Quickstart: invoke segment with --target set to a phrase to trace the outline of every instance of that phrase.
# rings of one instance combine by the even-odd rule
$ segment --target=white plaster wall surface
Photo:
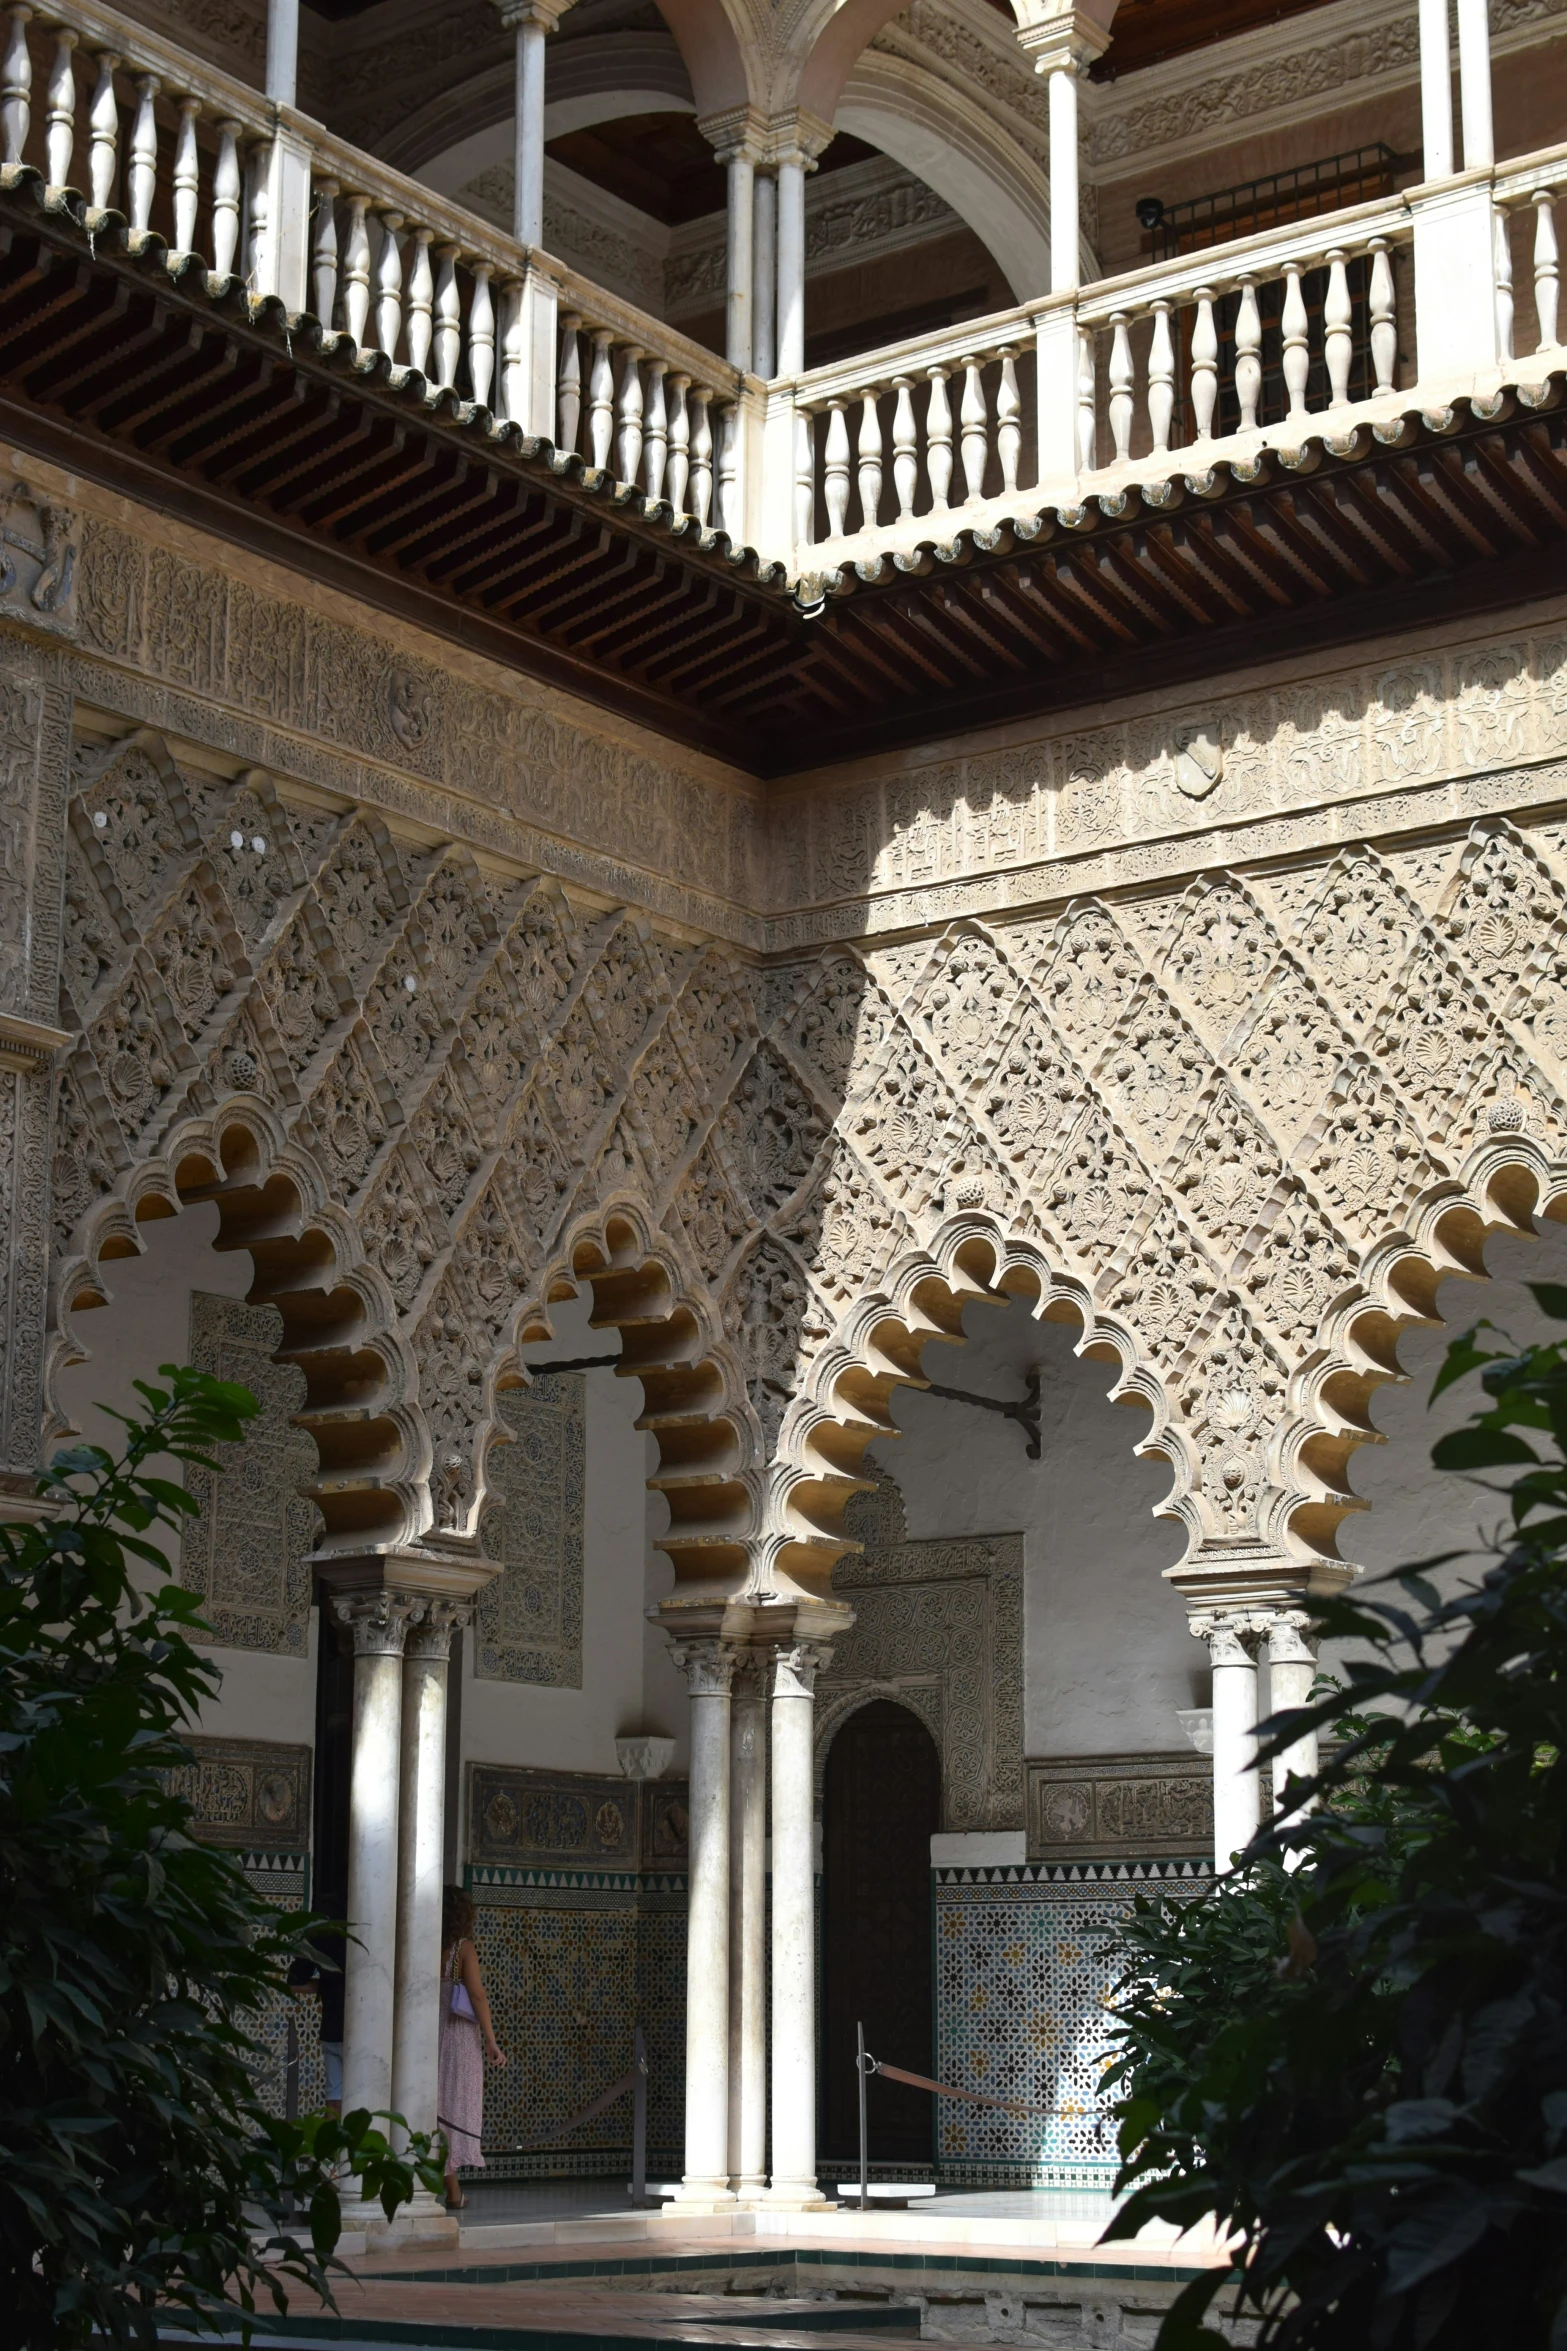
[[[893,1410],[903,1436],[873,1448],[873,1465],[892,1473],[903,1495],[909,1536],[927,1538],[1022,1530],[1025,1539],[1024,1744],[1029,1757],[1169,1750],[1182,1740],[1176,1711],[1207,1701],[1203,1653],[1187,1631],[1183,1607],[1161,1573],[1181,1552],[1179,1529],[1150,1515],[1172,1483],[1164,1464],[1135,1459],[1133,1448],[1150,1424],[1145,1412],[1109,1403],[1110,1367],[1075,1357],[1075,1328],[1036,1320],[1021,1301],[1003,1310],[972,1302],[964,1311],[965,1346],[926,1345],[924,1374],[946,1386],[1017,1398],[1031,1365],[1041,1370],[1041,1459],[1029,1461],[1021,1428],[997,1415],[905,1388],[895,1392]]]
[[[60,1401],[85,1440],[118,1452],[125,1433],[104,1406],[127,1412],[146,1410],[132,1388],[136,1379],[156,1380],[159,1365],[189,1360],[191,1292],[243,1299],[253,1278],[250,1258],[243,1252],[221,1254],[213,1247],[219,1228],[218,1209],[203,1203],[177,1216],[142,1223],[143,1255],[110,1261],[103,1269],[111,1303],[78,1316],[77,1329],[91,1351],[89,1359],[68,1369],[59,1382]],[[205,1734],[314,1744],[316,1619],[312,1616],[309,1653],[301,1660],[213,1646],[209,1651],[224,1677],[219,1699],[204,1706],[193,1729]],[[162,1536],[173,1569],[179,1558],[178,1536]],[[178,1465],[165,1461],[154,1465],[159,1474],[178,1476]]]
[[[477,1678],[474,1672],[474,1643],[465,1640],[461,1728],[462,1759],[568,1771],[616,1772],[615,1736],[644,1730],[673,1736],[678,1743],[668,1777],[686,1768],[685,1688],[668,1655],[667,1646],[646,1622],[646,1608],[673,1587],[673,1570],[651,1541],[668,1523],[667,1505],[645,1483],[655,1465],[655,1442],[634,1425],[644,1407],[642,1384],[606,1368],[586,1374],[586,1480],[584,1538],[583,1672],[581,1689],[546,1688]],[[614,1354],[619,1334],[590,1327],[591,1301],[575,1298],[550,1308],[555,1337],[522,1348],[524,1362],[540,1363]]]

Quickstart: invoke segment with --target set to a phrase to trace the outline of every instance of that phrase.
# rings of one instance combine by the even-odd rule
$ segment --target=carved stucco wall
[[[799,1530],[788,1497],[844,1497],[816,1441],[870,1361],[874,1333],[977,1243],[1003,1281],[1087,1322],[1090,1341],[1148,1407],[1197,1561],[1309,1559],[1330,1538],[1367,1363],[1350,1335],[1358,1316],[1410,1313],[1451,1236],[1516,1211],[1516,1170],[1549,1193],[1567,1148],[1567,635],[1559,620],[1270,673],[1172,712],[1144,697],[1112,722],[784,792],[770,866],[755,791],[703,762],[678,762],[480,664],[334,620],[323,605],[89,518],[69,685],[90,708],[73,777],[64,1018],[81,1035],[60,1078],[55,1239],[67,1302],[148,1185],[170,1196],[182,1151],[228,1130],[320,1201],[386,1377],[406,1510],[472,1523],[496,1420],[495,1381],[581,1234],[622,1213],[699,1323],[754,1511],[759,1574]],[[8,681],[25,693],[53,652],[8,642]],[[875,928],[918,923],[921,934],[878,945]],[[825,883],[841,903],[798,908]]]
[[[485,1555],[501,1563],[502,1573],[480,1594],[475,1617],[475,1671],[480,1678],[580,1689],[583,1671],[583,1571],[586,1454],[585,1380],[580,1373],[542,1378],[528,1390],[510,1389],[497,1402],[510,1441],[501,1447],[494,1466],[490,1502],[479,1523]]]
[[[274,1361],[283,1336],[282,1318],[272,1309],[198,1291],[191,1297],[189,1361],[199,1369],[249,1390],[261,1409],[247,1425],[245,1442],[216,1473],[191,1465],[185,1479],[201,1515],[181,1536],[180,1582],[198,1595],[201,1611],[219,1645],[302,1658],[308,1654],[316,1512],[303,1490],[316,1474],[315,1447],[291,1417],[306,1403],[307,1380],[296,1368]]]
[[[851,1530],[864,1549],[840,1562],[834,1586],[856,1611],[853,1628],[836,1642],[816,1685],[816,1768],[818,1800],[829,1747],[842,1724],[861,1704],[890,1697],[919,1715],[936,1741],[942,1764],[942,1830],[952,1832],[1008,1829],[1023,1826],[1023,1540],[1013,1532],[959,1540],[908,1540],[897,1486],[886,1478],[850,1512]]]

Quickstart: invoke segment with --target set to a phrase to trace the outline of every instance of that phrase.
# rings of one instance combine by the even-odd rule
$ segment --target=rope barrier
[[[1020,2100],[1002,2098],[939,2082],[876,2059],[865,2053],[865,2071],[944,2097],[962,2100],[1013,2114],[1060,2118],[1066,2110],[1033,2104]]]
[[[623,2076],[576,2114],[556,2124],[542,2137],[503,2147],[487,2148],[486,2155],[491,2158],[502,2158],[552,2147],[559,2137],[595,2119],[646,2078],[648,2070],[645,2058],[640,2058]],[[438,2127],[451,2131],[460,2128],[448,2118],[437,2114]]]

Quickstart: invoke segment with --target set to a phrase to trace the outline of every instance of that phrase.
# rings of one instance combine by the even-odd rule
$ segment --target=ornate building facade
[[[533,2167],[612,2166],[624,2124],[551,2149],[547,2133],[616,2072],[635,2016],[655,2049],[654,2141],[690,2208],[817,2201],[818,1978],[816,1833],[842,1725],[890,1700],[935,1743],[930,2061],[1052,2107],[1046,2130],[940,2107],[933,2153],[956,2178],[1100,2177],[1096,1928],[1137,1876],[1200,1877],[1257,1823],[1250,1726],[1312,1680],[1312,1599],[1354,1574],[1355,1462],[1440,1288],[1567,1201],[1567,504],[1554,228],[1567,151],[1542,115],[1564,17],[1461,0],[1455,85],[1444,11],[1330,5],[1205,40],[1174,0],[1012,18],[974,0],[814,12],[505,8],[256,12],[73,5],[8,13],[0,184],[0,1146],[3,1492],[23,1512],[40,1454],[166,1348],[252,1385],[264,1414],[181,1555],[230,1676],[198,1749],[201,1814],[284,1900],[312,1885],[355,1924],[338,2042],[348,2100],[433,2118],[435,1918],[443,1875],[467,1873],[511,2029],[528,2030]]]

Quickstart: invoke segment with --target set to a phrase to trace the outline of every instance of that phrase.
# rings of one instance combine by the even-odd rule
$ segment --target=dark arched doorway
[[[940,1763],[935,1741],[914,1713],[890,1701],[875,1701],[854,1712],[838,1730],[828,1755],[824,1797],[822,2112],[823,2173],[850,2178],[859,2147],[855,2059],[856,2023],[863,2020],[868,2048],[879,2058],[928,2075],[934,2059],[929,1840],[940,1825]],[[931,2165],[935,2103],[930,2094],[873,2078],[868,2091],[869,2146],[872,2164]]]

